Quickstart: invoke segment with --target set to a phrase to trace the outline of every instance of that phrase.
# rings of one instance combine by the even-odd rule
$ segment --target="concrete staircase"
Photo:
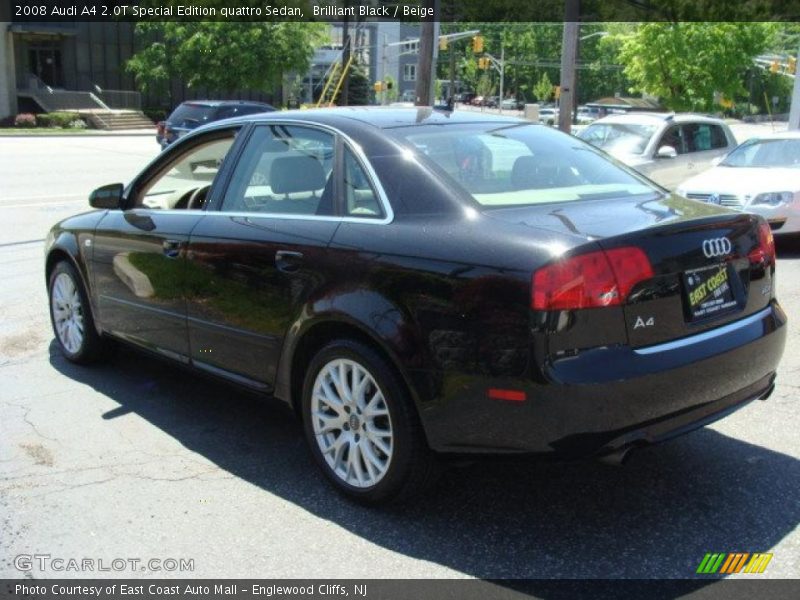
[[[153,129],[155,132],[155,124],[140,111],[134,110],[118,110],[110,111],[93,110],[89,111],[80,111],[81,116],[90,123],[92,127],[98,129],[113,130]]]

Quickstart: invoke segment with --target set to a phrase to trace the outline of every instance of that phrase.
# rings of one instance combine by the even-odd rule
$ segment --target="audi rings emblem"
[[[720,237],[722,238],[707,239],[702,242],[702,249],[704,254],[707,258],[720,257],[729,254],[732,250],[732,245],[730,241],[727,237]]]

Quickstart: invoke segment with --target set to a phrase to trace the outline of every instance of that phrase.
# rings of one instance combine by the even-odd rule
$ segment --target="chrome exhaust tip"
[[[598,458],[599,461],[612,466],[621,467],[625,462],[629,456],[633,448],[629,446],[628,447],[622,448],[600,456]]]

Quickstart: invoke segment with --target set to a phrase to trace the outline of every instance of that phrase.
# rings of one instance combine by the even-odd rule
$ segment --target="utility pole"
[[[347,66],[349,63],[352,46],[350,42],[349,25],[349,20],[348,16],[344,16],[343,21],[343,30],[342,37],[343,47],[342,60],[341,64],[343,69],[347,69],[343,74],[343,79],[340,100],[340,106],[347,106],[349,103],[349,70]],[[349,1],[345,1],[345,7],[349,6]]]
[[[790,130],[796,130],[800,129],[800,76],[795,72],[793,91],[792,95],[789,119],[788,128]],[[800,63],[800,49],[797,58]]]
[[[447,96],[446,100],[454,110],[455,102],[456,86],[455,82],[456,66],[456,49],[453,43],[450,43],[448,38],[445,38],[448,44],[449,56],[449,83]],[[440,2],[441,12],[441,16],[453,23],[457,21],[455,13],[456,9],[455,7],[457,0],[443,0]]]
[[[434,21],[426,19],[421,25],[417,69],[416,76],[415,101],[415,105],[420,106],[432,106],[432,76],[434,49]],[[425,0],[424,3],[425,8],[434,9],[434,0]],[[434,19],[438,17],[434,11]]]
[[[498,105],[498,112],[502,114],[502,104],[504,97],[504,74],[505,68],[504,51],[504,47],[505,46],[501,45],[500,72],[499,96]]]
[[[580,0],[565,0],[564,27],[563,32],[559,108],[559,129],[567,133],[571,133],[572,117],[572,111],[575,94],[575,80],[579,26]]]
[[[450,62],[449,67],[449,99],[453,104],[453,108],[455,105],[455,84],[456,62],[455,47],[452,43],[449,47],[449,58]]]
[[[382,91],[381,104],[385,106],[388,102],[388,90],[386,86],[388,63],[387,51],[388,43],[388,36],[384,32],[383,36],[382,55],[382,59],[381,80],[383,84]]]

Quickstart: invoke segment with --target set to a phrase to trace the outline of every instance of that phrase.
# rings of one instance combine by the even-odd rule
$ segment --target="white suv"
[[[606,116],[594,122],[579,133],[578,137],[602,149],[661,185],[671,190],[687,179],[711,167],[713,159],[724,156],[737,145],[732,132],[723,120],[691,114],[634,113]]]

